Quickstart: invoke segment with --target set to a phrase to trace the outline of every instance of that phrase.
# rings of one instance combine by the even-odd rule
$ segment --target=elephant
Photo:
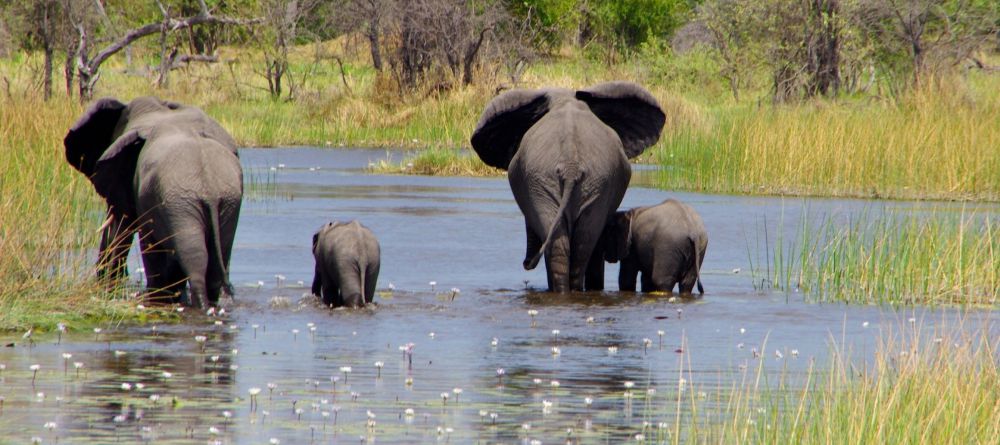
[[[472,147],[484,163],[507,171],[512,194],[525,219],[526,251],[523,266],[526,270],[534,269],[543,254],[545,259],[548,290],[554,292],[601,290],[604,284],[604,263],[600,240],[605,224],[621,203],[631,177],[630,159],[636,157],[657,141],[665,121],[665,115],[654,97],[640,86],[630,82],[613,81],[574,91],[562,88],[549,88],[534,90],[517,89],[502,93],[487,105],[471,137]]]
[[[361,307],[373,302],[380,266],[380,246],[372,231],[356,221],[345,222],[333,221],[324,225],[313,235],[312,246],[315,263],[315,271],[312,287],[312,294],[322,297],[323,305],[334,308],[344,306],[355,308]]]
[[[708,236],[701,218],[693,208],[674,199],[668,199],[659,204],[616,212],[615,216],[607,223],[605,235],[605,260],[611,263],[620,261],[619,290],[635,292],[637,273],[642,272],[642,292],[663,291],[671,293],[676,284],[681,294],[691,294],[696,284],[700,294],[704,294],[700,273],[708,242]]]
[[[134,234],[138,233],[147,287],[151,290],[150,299],[156,302],[185,303],[198,308],[217,305],[221,296],[233,296],[228,271],[243,195],[243,177],[235,140],[215,121],[198,108],[151,97],[139,97],[126,104],[110,97],[96,100],[70,129],[64,139],[66,160],[76,169],[89,178],[98,194],[106,200],[107,208],[97,264],[97,276],[112,285],[127,276],[126,261]]]

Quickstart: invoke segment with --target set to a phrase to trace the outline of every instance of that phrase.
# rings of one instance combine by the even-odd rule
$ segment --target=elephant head
[[[586,104],[594,115],[618,134],[627,158],[634,158],[657,142],[665,121],[665,115],[656,100],[647,90],[631,82],[613,81],[576,91],[555,88],[532,90],[517,89],[502,94],[491,101],[486,108],[472,135],[471,144],[484,163],[494,167],[506,170],[511,160],[519,149],[525,133],[553,108],[565,103],[568,97],[572,97]]]
[[[147,140],[158,131],[180,130],[195,133],[214,140],[228,147],[236,154],[237,144],[224,129],[197,109],[152,97],[138,97],[127,105],[114,98],[103,98],[95,101],[70,129],[64,139],[65,153],[68,162],[91,180],[97,192],[112,205],[123,205],[124,198],[118,195],[131,188],[134,175],[137,155]],[[163,126],[171,126],[170,130],[165,130]]]
[[[647,91],[634,83],[618,81],[600,84],[577,91],[558,88],[509,91],[493,99],[487,106],[471,138],[471,143],[478,156],[487,164],[507,171],[513,194],[526,220],[527,244],[524,267],[532,270],[544,254],[550,291],[603,289],[603,247],[599,240],[607,219],[620,204],[631,175],[628,159],[636,157],[657,141],[666,118],[654,97]]]
[[[604,260],[610,263],[615,263],[628,256],[631,248],[632,237],[631,226],[637,209],[633,209],[626,211],[617,211],[608,221],[603,236],[605,244],[604,253]]]

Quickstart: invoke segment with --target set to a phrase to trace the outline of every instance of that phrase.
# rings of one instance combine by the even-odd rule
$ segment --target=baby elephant
[[[315,262],[315,272],[311,293],[322,297],[324,305],[331,307],[361,307],[373,301],[380,264],[380,247],[373,233],[355,220],[347,223],[334,221],[324,225],[314,234],[312,243]]]
[[[708,242],[706,230],[700,217],[691,207],[673,199],[668,199],[657,205],[633,208],[627,211],[618,211],[609,221],[605,230],[605,260],[612,263],[620,261],[619,287],[621,291],[635,291],[637,273],[642,272],[642,292],[661,291],[671,292],[675,285],[679,285],[679,293],[691,293],[696,283],[700,293],[704,293],[700,278],[700,270]]]

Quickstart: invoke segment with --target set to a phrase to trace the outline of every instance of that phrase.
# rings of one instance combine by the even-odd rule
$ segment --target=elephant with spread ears
[[[512,90],[495,97],[487,106],[471,137],[472,146],[480,158],[487,164],[507,171],[512,193],[525,219],[527,240],[524,269],[533,269],[544,254],[549,291],[557,292],[603,289],[604,276],[603,243],[599,242],[606,222],[622,201],[631,176],[630,159],[639,155],[658,140],[666,118],[657,101],[647,90],[631,82],[616,81],[599,84],[582,90],[551,88],[532,90]]]
[[[67,162],[89,178],[97,192],[107,202],[107,216],[103,225],[97,268],[99,278],[114,283],[127,276],[126,260],[134,234],[138,233],[147,286],[155,300],[204,307],[218,304],[221,296],[233,295],[228,270],[242,200],[243,178],[235,140],[215,121],[198,108],[151,97],[139,97],[126,104],[112,98],[97,99],[72,127],[64,139]]]

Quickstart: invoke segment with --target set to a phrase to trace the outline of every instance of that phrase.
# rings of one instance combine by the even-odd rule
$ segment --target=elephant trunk
[[[531,270],[535,268],[543,254],[545,253],[560,222],[564,220],[567,207],[577,182],[577,178],[571,177],[565,181],[558,209],[554,218],[548,230],[545,240],[539,249],[531,259],[526,258],[523,265],[525,270]],[[567,229],[567,234],[571,231]]]

